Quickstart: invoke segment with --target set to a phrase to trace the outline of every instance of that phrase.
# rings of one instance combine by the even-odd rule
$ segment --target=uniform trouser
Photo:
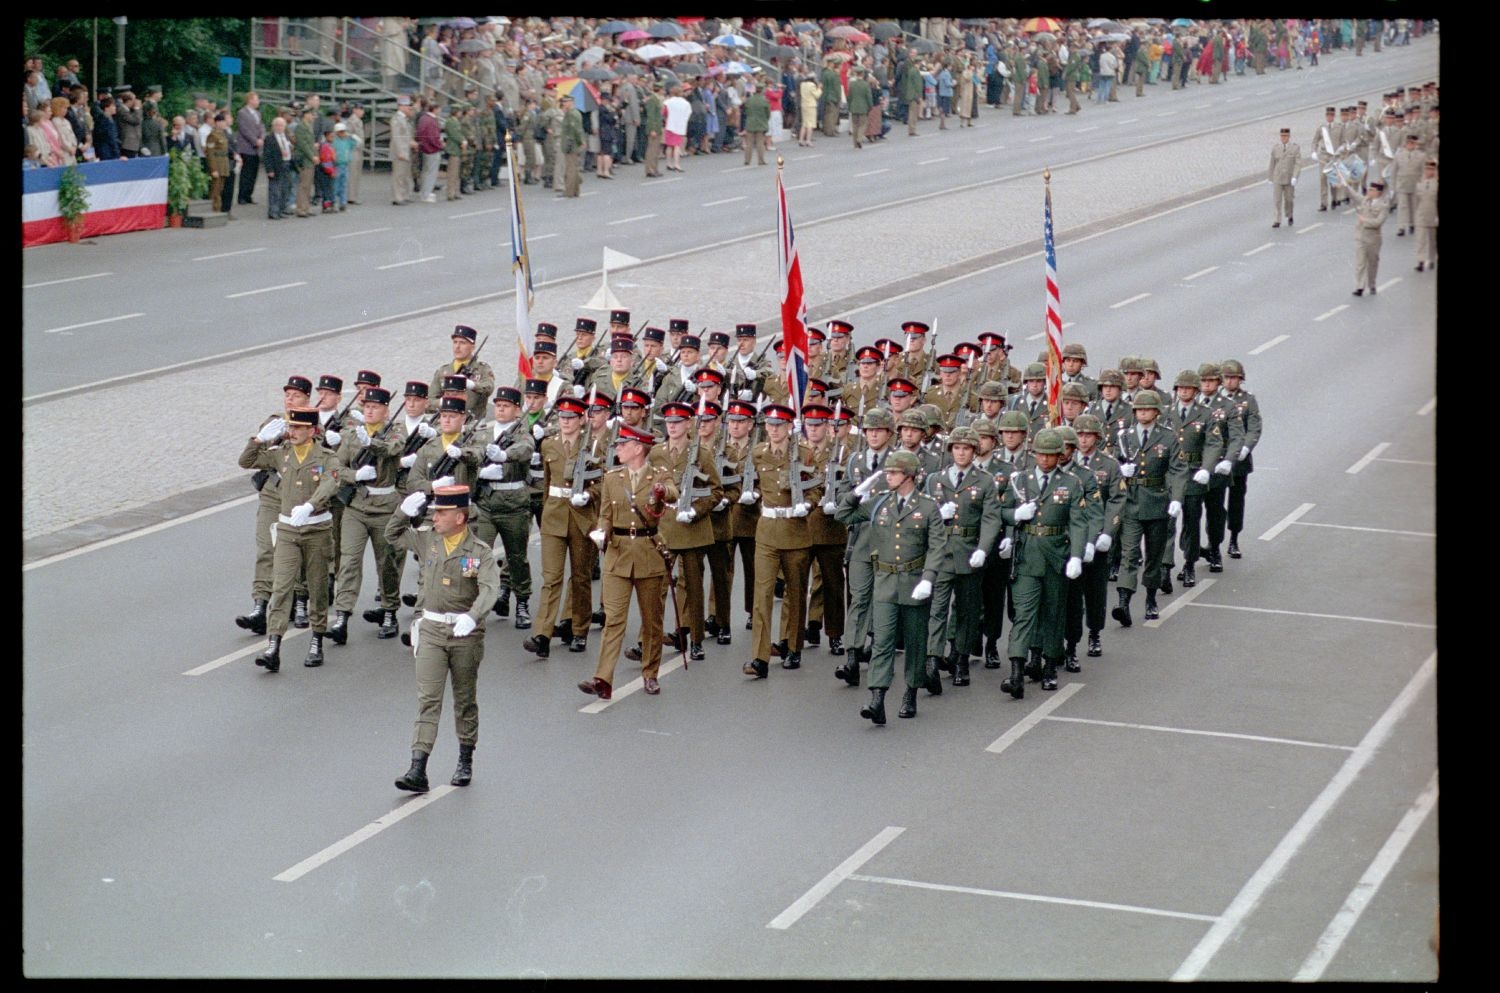
[[[838,132],[839,109],[836,101],[825,101],[822,110],[822,129],[825,136],[836,137]]]
[[[1222,476],[1216,476],[1204,498],[1207,521],[1207,548],[1217,555],[1223,542],[1226,520],[1226,501],[1230,482]]]
[[[470,178],[471,187],[477,189],[488,185],[489,166],[491,157],[489,149],[483,149],[466,158],[467,174]]]
[[[1228,489],[1227,514],[1227,526],[1231,536],[1237,536],[1243,528],[1245,499],[1247,491],[1248,473],[1234,472],[1231,477]]]
[[[1144,569],[1144,585],[1148,593],[1154,593],[1160,585],[1163,552],[1164,548],[1169,547],[1172,521],[1170,517],[1141,520],[1127,513],[1122,524],[1121,542],[1125,550],[1122,565],[1117,581],[1117,588],[1132,591],[1137,590],[1137,577],[1143,562],[1141,547],[1143,539],[1145,544]]]
[[[744,159],[744,164],[749,165],[752,149],[754,150],[758,165],[765,165],[765,153],[767,136],[766,132],[748,132],[743,133]]]
[[[981,630],[984,640],[991,646],[998,646],[1007,608],[1011,561],[991,554],[984,567],[981,581],[982,613]]]
[[[853,555],[851,539],[850,551],[846,553],[847,585],[849,604],[848,628],[850,646],[857,648],[864,647],[872,625],[874,573],[869,554]]]
[[[909,134],[916,134],[916,126],[919,116],[921,103],[920,99],[909,102],[907,105],[907,124]]]
[[[531,575],[527,556],[531,522],[530,508],[528,504],[513,510],[491,511],[481,505],[475,525],[476,534],[486,545],[492,547],[498,533],[503,546],[506,570],[502,575],[502,586],[510,589],[518,599],[528,599],[531,594]]]
[[[771,618],[775,603],[775,581],[779,574],[785,577],[785,589],[782,601],[783,623],[791,632],[788,651],[800,653],[803,648],[805,591],[810,559],[810,548],[782,549],[768,547],[763,543],[756,543],[755,570],[756,576],[752,631],[753,659],[769,660],[772,637]]]
[[[565,155],[565,183],[564,194],[569,197],[578,197],[580,192],[580,162],[582,151],[576,150]]]
[[[345,509],[345,505],[335,500],[330,502],[329,510],[333,517],[330,532],[330,546],[328,566],[328,578],[335,578],[340,568],[341,553],[343,545],[342,522]]]
[[[502,147],[497,144],[486,156],[487,183],[492,186],[497,186],[499,182],[499,176],[502,163]]]
[[[557,174],[556,164],[559,153],[557,144],[551,140],[542,142],[542,175],[544,180],[555,185]]]
[[[627,161],[636,161],[640,150],[639,145],[640,124],[626,124],[624,130],[625,141],[623,158]]]
[[[268,217],[279,217],[283,212],[288,193],[291,188],[292,175],[284,167],[274,178],[268,175],[267,186],[267,209]]]
[[[926,641],[926,655],[942,657],[946,655],[946,643],[951,632],[954,653],[967,656],[978,653],[983,647],[979,644],[981,597],[984,575],[981,570],[963,574],[956,574],[945,571],[938,573],[930,601],[930,623]],[[954,619],[949,621],[950,605]]]
[[[223,198],[223,193],[226,182],[226,177],[222,176],[216,176],[211,179],[210,195],[209,199],[212,209],[216,210],[220,209],[220,204]]]
[[[864,138],[868,125],[868,113],[862,114],[855,114],[851,113],[851,134],[853,142],[856,147],[860,146]]]
[[[360,152],[356,152],[347,167],[348,184],[347,189],[347,196],[349,201],[358,201],[360,197],[360,190],[363,167]]]
[[[540,536],[543,578],[540,608],[536,614],[535,631],[539,637],[551,637],[563,598],[564,565],[568,565],[567,611],[575,637],[584,637],[589,628],[592,610],[591,583],[592,557],[589,553],[594,547],[582,530],[570,524],[567,536],[557,536],[544,533]]]
[[[1437,260],[1437,236],[1438,228],[1434,226],[1422,226],[1414,229],[1417,239],[1417,260],[1430,266],[1435,264]]]
[[[659,168],[662,145],[662,137],[660,132],[648,134],[644,159],[646,172],[654,174],[659,172]]]
[[[448,200],[457,199],[460,195],[460,188],[462,168],[462,154],[449,153],[445,174],[445,194]]]
[[[292,596],[297,590],[299,575],[303,574],[311,580],[307,585],[311,630],[319,635],[326,631],[328,606],[327,576],[331,546],[331,524],[326,524],[296,528],[278,523],[273,568],[273,595],[269,606],[268,634],[283,636],[290,622]]]
[[[295,210],[298,215],[305,215],[309,212],[313,191],[315,174],[318,170],[316,164],[309,164],[302,167],[298,173],[298,178]]]
[[[527,137],[518,142],[522,153],[521,157],[525,167],[524,175],[535,177],[538,173],[539,158],[540,154],[534,139]],[[512,162],[513,171],[518,169],[520,162]],[[518,170],[517,177],[523,175]]]
[[[1396,195],[1397,215],[1398,228],[1415,230],[1413,220],[1414,215],[1415,193],[1398,192]]]
[[[819,622],[831,639],[844,637],[846,619],[843,563],[844,544],[824,544],[812,546],[809,559],[817,571],[809,585],[809,605],[805,615],[808,623]]]
[[[1105,555],[1096,555],[1094,561],[1083,565],[1083,571],[1079,579],[1067,581],[1067,600],[1064,633],[1067,645],[1075,645],[1081,640],[1085,623],[1090,634],[1096,634],[1103,629],[1106,613],[1106,603],[1108,588],[1108,565]]]
[[[434,194],[440,163],[441,165],[442,152],[424,153],[422,164],[420,195],[424,198]]]
[[[277,524],[280,506],[279,497],[271,499],[261,499],[258,503],[255,526],[256,554],[252,586],[252,599],[270,601],[273,590],[274,548],[271,539],[271,532]]]
[[[451,673],[453,692],[455,729],[460,745],[476,745],[478,729],[477,675],[484,651],[483,632],[477,631],[462,638],[453,637],[450,625],[424,620],[419,620],[418,643],[414,652],[418,702],[418,716],[414,728],[413,749],[430,754],[434,746],[438,724],[441,717],[445,687]]]
[[[1381,244],[1379,240],[1371,242],[1357,241],[1355,262],[1356,276],[1356,288],[1367,288],[1374,289],[1376,285]]]
[[[373,547],[378,579],[380,605],[383,609],[393,611],[399,608],[399,574],[397,564],[399,557],[385,537],[384,528],[389,519],[389,512],[362,511],[349,507],[342,513],[336,593],[333,605],[335,611],[354,611],[362,584],[362,570],[367,539]]]
[[[1290,184],[1281,184],[1273,183],[1273,221],[1279,224],[1284,217],[1292,218],[1294,214],[1294,201],[1295,187]]]
[[[259,172],[260,155],[241,154],[241,167],[239,176],[238,199],[239,203],[250,203]]]
[[[705,554],[709,550],[705,547],[672,550],[676,565],[677,608],[686,613],[685,617],[673,614],[673,624],[689,628],[691,643],[702,643],[704,635],[704,615],[703,570]],[[663,615],[665,618],[669,594],[668,586],[664,583],[661,590]]]
[[[412,182],[411,163],[409,159],[397,159],[392,162],[391,184],[392,200],[397,203],[404,203],[410,198],[412,191]]]
[[[1167,521],[1167,538],[1162,550],[1161,563],[1165,575],[1169,575],[1175,563],[1175,552],[1177,545],[1178,534],[1181,527],[1181,519],[1173,519],[1169,517]],[[1185,501],[1184,502],[1184,517],[1186,516]]]
[[[1070,113],[1075,113],[1080,110],[1080,106],[1077,96],[1077,83],[1073,80],[1067,80],[1065,83],[1065,92],[1068,102]]]
[[[1036,97],[1035,112],[1041,114],[1049,112],[1050,106],[1050,87],[1039,85]]]
[[[739,553],[741,570],[743,571],[743,595],[746,614],[753,616],[754,610],[754,593],[756,544],[753,536],[738,536],[733,538],[729,556],[730,576],[732,581],[734,569],[734,552],[736,548]],[[725,623],[726,619],[719,619],[721,623]]]
[[[921,645],[927,636],[930,613],[930,603],[909,606],[883,601],[873,605],[872,613],[875,636],[868,681],[871,688],[890,688],[894,677],[894,657],[898,628],[906,645]],[[904,655],[904,679],[908,688],[920,688],[926,685],[925,657],[919,652],[907,650]]]
[[[1026,658],[1029,646],[1040,645],[1044,658],[1057,659],[1063,655],[1063,639],[1067,592],[1067,581],[1062,572],[1048,569],[1044,576],[1017,575],[1011,580],[1011,594],[1015,603],[1015,616],[1008,645],[1008,657],[1013,658]]]
[[[1202,523],[1207,496],[1207,492],[1196,494],[1185,494],[1182,500],[1182,514],[1179,524],[1179,546],[1183,553],[1185,567],[1193,566],[1200,557],[1201,549]]]
[[[632,589],[641,615],[639,632],[642,655],[642,675],[655,678],[659,672],[663,630],[662,596],[667,580],[665,575],[631,578],[619,577],[606,570],[602,578],[603,604],[607,619],[595,675],[613,686],[615,665],[619,659],[627,625]],[[617,536],[610,540],[643,541],[647,538],[621,538]]]
[[[1023,111],[1026,86],[1025,80],[1016,81],[1013,76],[1011,85],[1014,98],[1013,107],[1013,116],[1021,116]]]
[[[1329,194],[1330,194],[1328,173],[1324,172],[1320,161],[1318,168],[1319,182],[1319,197],[1320,209],[1329,206]]]
[[[713,606],[712,615],[719,628],[728,631],[731,613],[731,596],[733,569],[732,546],[729,541],[716,542],[706,550],[706,554],[711,583]]]

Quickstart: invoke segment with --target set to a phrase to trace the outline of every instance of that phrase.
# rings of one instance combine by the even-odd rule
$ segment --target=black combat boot
[[[1111,560],[1108,572],[1107,581],[1111,583],[1116,582],[1118,578],[1119,564],[1118,560]]]
[[[991,641],[986,646],[984,654],[984,668],[989,669],[997,669],[1001,667],[1001,663],[998,654],[998,649],[995,643]]]
[[[1210,573],[1223,573],[1223,568],[1222,559],[1218,548],[1210,548],[1207,553],[1206,557],[1208,562]]]
[[[403,776],[395,781],[395,786],[399,789],[419,793],[429,792],[429,785],[426,773],[428,753],[413,749],[411,767]]]
[[[304,667],[319,667],[324,663],[323,648],[323,641],[324,633],[316,632],[310,636],[310,642],[307,656],[304,660]]]
[[[944,672],[951,673],[954,668],[952,660],[950,656],[937,656],[935,666],[938,672]],[[952,642],[949,640],[948,645],[951,653],[952,647]]]
[[[857,651],[850,651],[847,655],[845,661],[834,669],[835,678],[845,681],[850,687],[858,687],[860,676],[859,663]]]
[[[405,606],[410,607],[414,607],[417,600],[416,595],[412,594],[401,594],[401,603]]]
[[[280,664],[280,648],[283,636],[277,635],[270,635],[266,649],[255,659],[255,664],[265,668],[269,672],[278,672]]]
[[[1129,628],[1133,624],[1130,612],[1130,601],[1135,591],[1121,588],[1117,588],[1118,604],[1111,612],[1113,618],[1123,627]]]
[[[786,638],[772,643],[770,647],[770,653],[784,659],[789,655],[789,644]]]
[[[532,626],[532,619],[529,608],[529,598],[518,596],[516,600],[515,618],[514,627],[518,630],[529,630]]]
[[[925,687],[930,694],[934,696],[941,695],[943,688],[942,677],[939,668],[940,659],[936,656],[929,655],[926,660],[925,667]],[[915,691],[911,691],[914,699]]]
[[[523,649],[532,653],[539,658],[548,658],[550,654],[550,636],[536,635],[523,641]]]
[[[1041,648],[1029,648],[1025,670],[1025,674],[1030,681],[1035,682],[1041,678],[1042,664]]]
[[[1042,673],[1041,688],[1045,691],[1053,691],[1057,689],[1056,668],[1056,660],[1051,658],[1047,658],[1044,663]]]
[[[623,654],[626,659],[633,661],[640,661],[642,658],[642,652],[640,644],[637,644],[625,650]]]
[[[1146,621],[1158,619],[1160,615],[1157,607],[1154,592],[1147,591],[1144,618]]]
[[[1008,692],[1015,699],[1023,699],[1025,686],[1024,672],[1023,672],[1025,660],[1019,657],[1011,657],[1010,662],[1010,673],[1009,678],[1003,681],[1001,685],[1002,692]]]
[[[732,637],[728,627],[721,629],[716,639],[717,644],[726,646],[732,644]]]
[[[1184,588],[1193,588],[1196,584],[1196,579],[1194,565],[1190,563],[1184,566],[1182,574],[1182,584]]]
[[[716,637],[722,629],[716,618],[711,615],[705,621],[704,629],[705,633],[708,637]]]
[[[1230,558],[1237,559],[1241,558],[1241,553],[1237,542],[1238,532],[1231,533],[1227,551]]]
[[[330,627],[327,633],[328,639],[341,646],[346,645],[348,633],[347,627],[351,612],[345,611],[336,611],[334,623]]]
[[[376,624],[381,623],[385,612],[382,607],[379,606],[362,611],[362,618],[367,622]]]
[[[701,642],[691,642],[689,649],[689,658],[693,661],[702,661],[706,658]]]
[[[914,687],[908,687],[904,692],[902,705],[898,712],[898,718],[914,718],[917,714],[917,689]]]
[[[831,656],[843,656],[845,651],[841,637],[830,636],[828,642],[828,651]]]
[[[293,612],[293,626],[299,629],[307,629],[310,624],[308,612],[308,599],[306,595],[294,595]]]
[[[474,745],[459,745],[459,756],[457,765],[450,783],[456,787],[463,787],[469,785],[472,779],[472,762]]]
[[[574,634],[571,616],[554,625],[553,637],[561,644],[568,644],[573,640]]]
[[[758,679],[765,679],[768,675],[768,662],[764,660],[756,659],[746,664],[742,668],[742,672],[747,675],[753,676]]]
[[[1163,568],[1161,574],[1161,578],[1159,586],[1159,591],[1165,595],[1171,595],[1173,591],[1170,574],[1168,569]]]
[[[511,591],[508,585],[502,585],[496,602],[493,608],[494,613],[497,617],[506,618],[510,616],[510,609],[509,602]]]
[[[574,638],[568,646],[568,650],[573,653],[581,653],[587,651],[587,640],[586,636],[581,635]]]
[[[1088,644],[1087,655],[1090,657],[1101,657],[1102,651],[1099,633],[1096,631],[1090,631],[1088,638]]]
[[[605,627],[606,615],[601,605],[600,610],[594,611],[591,615],[591,623],[600,627]]]
[[[380,626],[377,632],[377,637],[381,639],[388,639],[397,637],[400,632],[397,620],[397,614],[395,610],[382,611],[382,616],[380,620]]]
[[[248,630],[257,635],[265,635],[268,601],[256,599],[252,610],[249,614],[237,616],[234,621],[240,628]]]
[[[953,686],[968,686],[970,682],[969,657],[967,653],[955,653],[952,658],[953,674]]]
[[[876,726],[883,726],[886,722],[886,716],[884,702],[886,691],[886,687],[872,687],[870,699],[860,712],[860,717],[871,720]]]
[[[806,626],[804,641],[806,645],[815,647],[821,645],[821,622],[817,621],[810,621]]]

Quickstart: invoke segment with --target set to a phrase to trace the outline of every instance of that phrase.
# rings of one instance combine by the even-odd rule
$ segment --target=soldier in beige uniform
[[[1283,126],[1280,130],[1280,141],[1271,148],[1268,180],[1273,184],[1273,228],[1279,228],[1284,214],[1289,228],[1293,223],[1293,206],[1296,180],[1300,166],[1300,146],[1290,141],[1291,129]]]
[[[1398,210],[1397,218],[1398,228],[1396,235],[1401,238],[1410,230],[1415,233],[1414,211],[1417,185],[1421,177],[1427,157],[1420,148],[1420,136],[1415,133],[1407,133],[1404,146],[1395,155],[1395,193]]]
[[[535,635],[524,642],[522,647],[542,658],[548,658],[553,631],[571,652],[584,652],[590,623],[592,547],[586,535],[597,515],[597,501],[602,470],[581,427],[586,402],[570,395],[560,398],[556,407],[559,431],[541,441],[544,493],[540,529],[542,569],[542,595]],[[554,625],[563,597],[563,575],[565,563],[570,567],[568,583],[568,616],[562,626]]]
[[[1355,228],[1356,234],[1356,286],[1352,295],[1362,296],[1367,288],[1372,296],[1377,293],[1376,284],[1381,244],[1381,228],[1389,214],[1389,203],[1385,195],[1385,183],[1378,181],[1370,182],[1366,198],[1362,200],[1356,210]]]
[[[1437,257],[1438,201],[1438,162],[1436,158],[1428,158],[1424,164],[1423,176],[1416,185],[1414,222],[1417,239],[1417,254],[1418,260],[1415,270],[1419,272],[1436,267]]]
[[[711,509],[710,516],[714,541],[706,551],[711,588],[712,612],[705,620],[705,635],[716,639],[719,644],[729,644],[733,566],[733,532],[731,504],[739,493],[737,470],[726,470],[725,447],[727,437],[722,419],[724,408],[716,401],[704,399],[694,424],[700,448],[713,453],[715,469],[718,473],[722,495]],[[699,372],[718,374],[716,370],[706,369]]]
[[[269,466],[254,473],[251,479],[259,494],[255,527],[256,555],[252,585],[252,612],[236,617],[236,625],[257,635],[266,634],[266,614],[273,587],[274,545],[272,535],[280,510],[279,475]],[[313,382],[307,377],[292,374],[283,388],[283,410],[264,419],[261,423],[257,437],[264,445],[274,446],[283,442],[287,417],[293,408],[308,406]],[[252,469],[258,452],[247,448],[239,460],[240,468]],[[305,580],[299,579],[293,597],[305,599],[307,595]]]
[[[489,398],[494,392],[496,381],[494,373],[490,366],[474,357],[476,350],[477,330],[464,325],[456,325],[451,336],[453,353],[453,360],[436,368],[428,388],[431,396],[441,396],[444,387],[443,380],[444,375],[460,374],[466,378],[465,391],[466,409],[482,416]]]
[[[753,403],[732,399],[726,411],[726,439],[719,470],[726,497],[731,501],[728,508],[730,539],[728,567],[731,582],[734,574],[736,551],[744,576],[742,586],[747,631],[752,628],[755,584],[755,538],[760,520],[758,482],[751,457],[755,443],[757,409]],[[730,644],[730,616],[719,616],[715,616],[719,631],[718,644]]]
[[[943,354],[936,359],[940,382],[928,390],[924,397],[924,402],[938,408],[944,433],[951,431],[956,423],[960,409],[972,409],[973,404],[972,395],[967,405],[964,397],[965,391],[961,381],[964,374],[963,360],[955,354]]]
[[[704,613],[703,565],[706,551],[715,541],[710,513],[724,498],[713,450],[698,445],[694,406],[673,401],[662,408],[667,435],[666,444],[654,446],[649,457],[650,465],[666,472],[678,483],[679,498],[659,523],[662,540],[680,567],[676,579],[680,607],[688,615],[677,622],[685,621],[690,634],[690,658],[695,661],[703,659]],[[662,593],[665,602],[667,591],[664,585]]]
[[[398,503],[395,481],[405,438],[389,415],[390,390],[373,386],[366,391],[363,410],[364,423],[344,432],[337,452],[344,483],[337,496],[346,507],[341,519],[340,558],[334,602],[335,619],[327,634],[339,646],[347,642],[347,623],[355,607],[362,582],[362,569],[367,543],[373,547],[382,613],[378,638],[393,638],[399,633],[395,615],[399,606],[399,573],[391,568],[391,551],[384,535],[385,525]]]
[[[811,544],[809,555],[814,572],[810,583],[805,644],[818,645],[824,628],[828,634],[830,655],[844,655],[843,638],[845,630],[845,590],[843,560],[848,538],[848,529],[835,519],[837,497],[842,492],[844,467],[840,458],[840,445],[832,429],[835,411],[825,404],[804,404],[802,412],[809,444],[814,453],[813,472],[824,484],[823,501],[809,512],[808,522]],[[784,624],[783,639],[790,639],[790,630]],[[788,617],[788,611],[783,613],[784,622]]]

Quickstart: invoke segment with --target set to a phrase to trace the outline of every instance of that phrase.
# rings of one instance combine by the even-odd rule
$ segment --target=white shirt
[[[688,101],[680,96],[675,96],[667,99],[662,106],[665,116],[665,129],[674,133],[685,136],[691,114],[691,107]]]

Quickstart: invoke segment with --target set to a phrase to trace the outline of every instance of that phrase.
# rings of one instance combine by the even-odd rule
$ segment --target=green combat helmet
[[[899,427],[904,428],[910,427],[925,431],[929,423],[927,415],[918,408],[914,408],[902,413],[898,423]]]
[[[977,449],[978,445],[978,435],[972,427],[962,426],[955,428],[948,437],[947,447],[951,449],[956,444],[967,445]]]
[[[1099,386],[1104,386],[1111,385],[1124,388],[1124,379],[1122,371],[1110,368],[1102,370],[1097,381]]]
[[[1226,359],[1221,364],[1221,371],[1223,376],[1227,377],[1232,376],[1236,376],[1243,379],[1245,376],[1244,366],[1238,360],[1232,359]]]
[[[991,380],[986,382],[979,387],[978,395],[981,400],[994,400],[1003,401],[1006,396],[1006,389],[1000,382]]]
[[[1068,383],[1063,386],[1060,392],[1059,400],[1073,400],[1086,405],[1089,401],[1088,391],[1080,383]]]
[[[1098,417],[1092,414],[1081,414],[1074,420],[1073,429],[1077,434],[1090,433],[1097,435],[1103,435],[1103,426]]]
[[[1065,425],[1061,425],[1054,429],[1062,436],[1065,444],[1070,445],[1076,449],[1078,446],[1078,436],[1074,427]]]
[[[1004,412],[999,420],[997,431],[1029,431],[1030,421],[1024,413],[1018,410]]]
[[[998,441],[999,435],[999,430],[995,421],[985,418],[978,418],[970,427],[977,437],[988,437],[994,440]]]
[[[1033,454],[1047,454],[1062,455],[1064,451],[1064,442],[1062,434],[1055,428],[1046,428],[1037,432],[1032,445]]]
[[[902,472],[909,476],[915,476],[920,470],[920,461],[916,454],[905,450],[901,450],[892,453],[886,458],[883,468],[888,471],[894,470]]]
[[[895,430],[893,414],[887,408],[874,408],[866,412],[864,416],[863,429],[878,429]]]
[[[1076,358],[1082,360],[1085,366],[1087,365],[1087,356],[1086,351],[1083,345],[1075,342],[1071,343],[1065,345],[1061,353],[1061,358]]]
[[[1035,362],[1027,366],[1023,375],[1023,381],[1038,380],[1045,381],[1047,377],[1045,364],[1041,362]]]
[[[1178,373],[1174,382],[1174,388],[1189,387],[1196,389],[1201,388],[1201,381],[1198,373],[1190,369],[1185,369]]]
[[[1146,389],[1139,392],[1134,399],[1132,406],[1134,410],[1151,409],[1159,411],[1163,410],[1161,395],[1154,390]]]
[[[1222,380],[1221,368],[1218,364],[1210,363],[1202,363],[1197,370],[1200,381],[1205,379]]]

